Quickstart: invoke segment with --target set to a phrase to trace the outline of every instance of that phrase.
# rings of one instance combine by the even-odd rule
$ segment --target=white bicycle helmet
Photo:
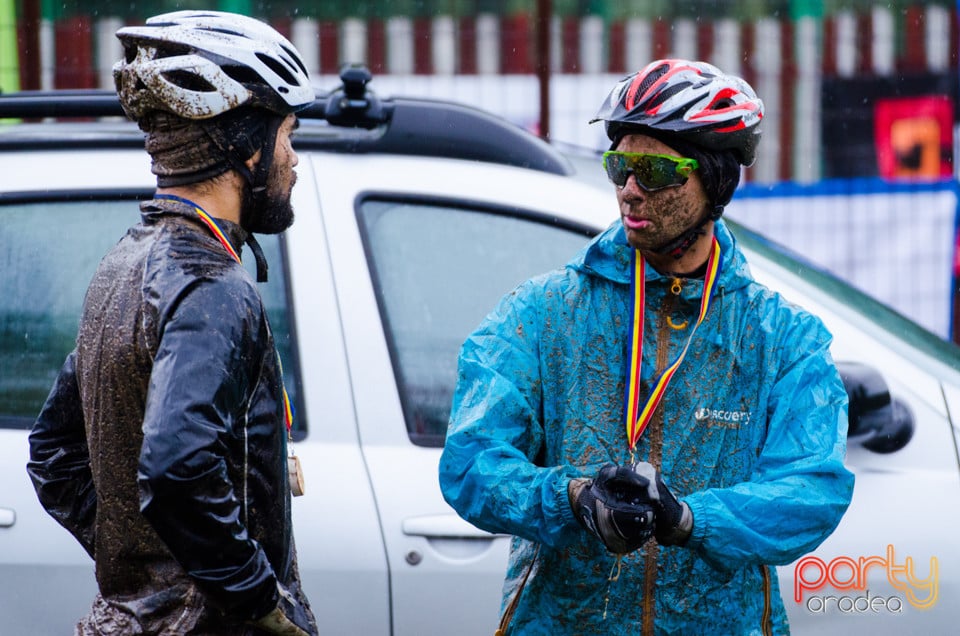
[[[739,77],[728,75],[709,63],[676,59],[664,59],[652,62],[640,71],[624,78],[615,86],[590,123],[604,120],[609,139],[614,140],[625,129],[646,128],[670,134],[708,150],[732,150],[741,164],[749,167],[754,162],[761,133],[761,121],[763,117],[763,104],[749,84]]]
[[[151,110],[162,110],[190,120],[208,119],[244,105],[263,108],[280,115],[296,112],[313,102],[315,97],[305,65],[293,45],[270,26],[253,18],[227,12],[183,10],[149,18],[144,26],[125,27],[116,32],[125,49],[125,58],[114,65],[113,75],[123,108],[131,119],[138,120]]]

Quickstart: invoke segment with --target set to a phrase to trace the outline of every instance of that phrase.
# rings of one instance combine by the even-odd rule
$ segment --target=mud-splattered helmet
[[[604,101],[591,123],[604,120],[608,137],[615,142],[626,132],[642,132],[647,129],[669,134],[707,150],[731,150],[742,165],[749,166],[753,164],[761,134],[761,121],[763,117],[763,104],[750,85],[741,78],[725,74],[713,65],[703,62],[678,59],[665,59],[652,62],[643,69],[619,81]]]
[[[307,70],[299,54],[290,42],[267,24],[249,17],[225,12],[187,10],[158,15],[147,20],[145,26],[122,27],[116,34],[124,45],[124,59],[116,63],[113,69],[115,83],[123,108],[131,119],[138,120],[151,111],[160,110],[191,120],[208,119],[242,106],[260,107],[281,116],[298,111],[313,102],[315,94],[310,84]]]

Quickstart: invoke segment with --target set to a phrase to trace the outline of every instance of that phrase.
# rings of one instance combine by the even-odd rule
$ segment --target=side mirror
[[[878,453],[891,453],[902,449],[912,438],[915,428],[913,415],[905,403],[891,398],[888,387],[881,374],[873,368],[865,364],[853,362],[838,362],[837,366],[849,398],[849,417],[848,440],[856,441],[869,450]]]

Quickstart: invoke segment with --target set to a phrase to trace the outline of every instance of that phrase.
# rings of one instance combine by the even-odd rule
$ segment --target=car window
[[[527,278],[563,266],[585,245],[592,233],[587,228],[559,224],[557,220],[505,211],[433,202],[367,199],[357,208],[360,225],[410,439],[416,445],[438,447],[443,446],[457,371],[458,352],[464,341],[503,296]]]
[[[125,199],[93,200],[86,195],[66,200],[9,202],[0,206],[0,372],[0,428],[30,428],[39,411],[66,356],[74,345],[84,294],[101,258],[139,219],[138,204],[130,197]],[[286,382],[293,403],[297,405],[298,385],[284,271],[281,258],[282,245],[279,236],[262,238],[261,244],[271,266],[270,282],[261,289],[282,358]],[[246,250],[244,256],[245,265],[253,273],[253,256]]]

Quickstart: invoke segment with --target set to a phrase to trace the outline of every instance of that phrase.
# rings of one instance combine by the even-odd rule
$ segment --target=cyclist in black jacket
[[[77,624],[77,634],[206,634],[211,635],[316,634],[315,620],[300,585],[291,526],[291,485],[287,445],[291,414],[276,350],[259,292],[238,258],[244,242],[250,243],[264,277],[267,270],[251,233],[280,233],[293,223],[290,195],[297,157],[289,142],[298,111],[314,100],[305,67],[291,44],[271,28],[252,18],[219,12],[184,11],[153,17],[143,26],[120,29],[126,57],[113,68],[123,109],[144,131],[158,185],[154,199],[141,205],[142,220],[104,257],[87,292],[75,349],[68,357],[30,435],[29,473],[46,511],[73,534],[95,561],[99,592],[88,615]]]

